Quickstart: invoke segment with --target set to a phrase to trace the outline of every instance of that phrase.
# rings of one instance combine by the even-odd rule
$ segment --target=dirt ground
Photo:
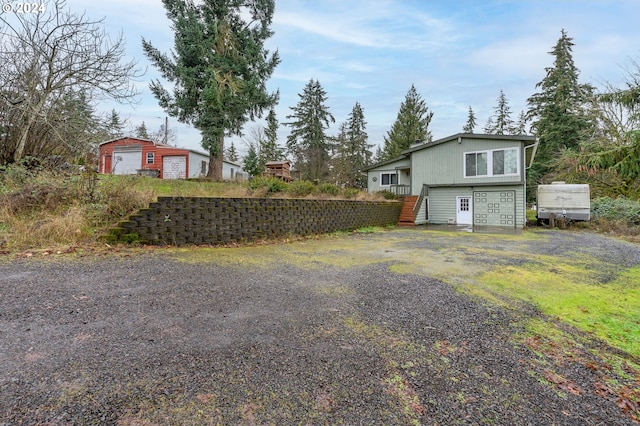
[[[513,235],[454,233],[415,228],[363,234],[356,233],[274,244],[229,248],[122,249],[100,254],[91,252],[18,258],[0,257],[0,425],[80,425],[99,424],[129,426],[172,425],[338,425],[452,425],[456,424],[539,425],[634,425],[640,376],[631,367],[640,361],[603,345],[599,340],[543,317],[535,307],[524,303],[504,304],[479,295],[472,290],[479,275],[499,265],[520,264],[542,254],[562,258],[591,255],[609,277],[626,268],[640,265],[640,246],[588,233],[563,231],[539,231]],[[540,336],[527,336],[525,325],[535,319],[563,329],[579,342],[572,350],[556,351],[542,346]],[[606,352],[628,360],[629,372],[609,368],[599,354]]]

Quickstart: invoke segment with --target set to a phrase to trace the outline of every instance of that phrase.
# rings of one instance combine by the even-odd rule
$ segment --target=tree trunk
[[[14,163],[19,163],[23,158],[29,131],[33,124],[35,120],[35,114],[31,114],[33,115],[29,115],[27,122],[21,129],[19,138],[14,155]]]
[[[209,155],[209,170],[208,177],[215,181],[223,181],[223,166],[224,144],[224,135],[221,135],[218,140],[218,146],[210,150]]]

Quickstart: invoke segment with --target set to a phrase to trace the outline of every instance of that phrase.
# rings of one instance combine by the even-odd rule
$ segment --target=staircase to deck
[[[403,203],[403,207],[401,211],[399,219],[398,226],[415,226],[415,218],[414,207],[419,197],[417,196],[406,196]]]

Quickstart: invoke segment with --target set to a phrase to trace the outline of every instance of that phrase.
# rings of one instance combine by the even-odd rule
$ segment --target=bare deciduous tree
[[[67,10],[65,0],[53,0],[44,12],[26,14],[8,13],[0,15],[0,101],[4,110],[11,111],[15,122],[9,123],[2,119],[4,126],[15,128],[15,141],[13,145],[13,161],[19,161],[25,154],[31,132],[36,124],[54,126],[49,119],[49,110],[60,106],[70,94],[82,93],[89,100],[108,98],[121,102],[132,102],[138,94],[133,81],[142,75],[135,61],[121,63],[125,54],[122,34],[113,40],[102,28],[103,20],[91,20],[84,15]],[[54,136],[60,132],[53,131]]]

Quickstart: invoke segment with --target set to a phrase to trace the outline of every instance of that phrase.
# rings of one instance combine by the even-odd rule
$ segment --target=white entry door
[[[472,198],[469,196],[457,196],[457,210],[456,221],[458,225],[469,225],[473,224],[472,202]]]

